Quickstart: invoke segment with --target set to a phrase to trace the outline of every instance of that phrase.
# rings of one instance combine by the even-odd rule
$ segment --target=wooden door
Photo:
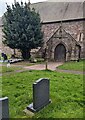
[[[55,61],[61,61],[59,62],[64,61],[66,60],[66,49],[64,45],[62,44],[61,44],[57,45],[57,47],[55,49],[54,57]]]

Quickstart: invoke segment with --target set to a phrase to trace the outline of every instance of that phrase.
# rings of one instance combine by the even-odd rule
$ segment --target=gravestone
[[[42,78],[38,80],[33,84],[33,103],[28,106],[27,109],[33,112],[37,112],[38,111],[50,103],[51,101],[49,98],[49,92],[50,90],[49,85],[50,87],[49,79],[44,78],[46,79]]]
[[[5,98],[0,98],[0,120],[3,119],[8,119],[9,117],[9,107],[8,103],[9,105],[8,101],[8,97],[3,97]]]

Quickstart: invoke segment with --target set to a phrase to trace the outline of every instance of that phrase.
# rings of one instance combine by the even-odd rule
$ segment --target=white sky
[[[14,0],[0,0],[0,18],[6,10],[6,4],[7,2],[9,6],[10,5],[15,2],[14,1]],[[56,2],[84,2],[85,0],[30,0],[31,3],[34,3],[43,1]],[[29,1],[27,0],[17,0],[15,1],[19,2],[23,1],[24,3]]]

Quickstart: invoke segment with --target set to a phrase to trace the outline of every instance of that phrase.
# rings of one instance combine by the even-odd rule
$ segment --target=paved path
[[[85,72],[81,71],[68,70],[64,70],[56,68],[57,67],[63,64],[64,63],[59,62],[55,63],[57,62],[49,62],[48,65],[48,69],[54,71],[66,73],[79,74],[85,74]],[[39,64],[37,65],[28,66],[24,67],[24,68],[28,70],[45,70],[45,66],[47,65],[43,64]]]
[[[2,76],[4,74],[4,75],[12,73],[14,74],[19,72],[23,72],[29,70],[45,70],[45,65],[46,67],[45,62],[44,64],[40,64],[34,65],[29,66],[17,65],[12,64],[11,66],[16,66],[16,67],[20,66],[25,69],[21,70],[17,70],[12,72],[8,72],[2,74],[1,72],[0,76]],[[59,63],[53,62],[49,62],[48,65],[48,69],[50,70],[54,70],[52,71],[56,70],[56,66],[57,67],[63,64],[64,63],[58,62]]]
[[[55,63],[57,62],[48,62],[48,67],[46,67],[50,70],[60,72],[66,73],[79,74],[83,74],[81,75],[85,74],[85,72],[81,71],[67,70],[62,70],[55,67],[57,67],[63,64],[64,63],[59,62]],[[8,72],[8,73],[7,72],[2,74],[9,74],[11,73],[15,74],[16,73],[25,71],[30,70],[45,70],[46,66],[45,62],[44,64],[40,64],[28,66],[19,65],[19,66],[23,66],[21,67],[25,69],[21,70],[17,70],[12,72]],[[12,65],[13,66],[17,66],[18,68],[18,65]],[[3,75],[1,74],[0,74],[1,77]]]
[[[45,70],[46,66],[46,64],[40,64],[36,65],[28,66],[24,67],[25,69],[34,70]],[[57,62],[49,62],[47,66],[49,67],[46,67],[50,70],[54,70],[52,71],[56,70],[56,66],[57,67],[63,64],[64,63],[59,62],[55,63]]]

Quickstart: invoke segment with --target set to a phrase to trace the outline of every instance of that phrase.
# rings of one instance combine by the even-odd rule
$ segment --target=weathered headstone
[[[52,101],[49,99],[49,92],[50,90],[49,85],[50,87],[49,79],[44,78],[46,79],[42,78],[38,80],[33,84],[33,103],[28,106],[27,109],[33,112],[37,112],[38,111],[44,107]]]
[[[0,98],[0,120],[3,119],[8,119],[9,117],[9,107],[8,103],[9,105],[8,101],[8,97],[3,97],[5,98]]]

